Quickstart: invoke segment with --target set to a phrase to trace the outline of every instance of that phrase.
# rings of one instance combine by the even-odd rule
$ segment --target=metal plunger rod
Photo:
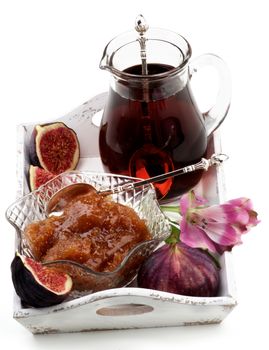
[[[146,45],[146,38],[144,35],[145,33],[148,29],[148,25],[146,22],[144,17],[140,14],[141,15],[137,16],[135,23],[135,28],[138,33],[139,33],[139,37],[138,39],[140,46],[140,53],[142,65],[142,75],[147,75],[148,73],[147,64]]]

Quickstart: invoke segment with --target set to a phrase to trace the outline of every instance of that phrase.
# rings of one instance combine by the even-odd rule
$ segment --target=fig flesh
[[[80,151],[79,142],[76,133],[62,122],[58,122],[42,125],[36,125],[31,136],[29,152],[31,165],[38,166],[53,174],[57,175],[63,172],[75,169],[79,160]]]
[[[29,306],[36,307],[46,307],[58,304],[65,300],[72,288],[72,280],[70,276],[64,273],[56,271],[48,267],[43,266],[42,264],[28,257],[16,253],[11,265],[12,278],[15,290],[17,294],[21,299],[22,302]]]
[[[165,244],[154,252],[150,256],[142,265],[137,276],[138,286],[144,288],[152,289],[189,296],[206,297],[211,297],[216,296],[218,292],[220,279],[219,274],[219,270],[214,260],[205,252],[199,249],[190,247],[181,242],[171,244]]]
[[[39,188],[39,187],[55,177],[56,175],[53,174],[37,166],[33,166],[31,165],[29,169],[29,177],[30,187],[31,191],[33,191]]]

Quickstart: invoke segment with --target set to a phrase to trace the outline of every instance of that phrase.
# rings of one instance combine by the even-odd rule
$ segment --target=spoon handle
[[[200,162],[169,172],[159,175],[143,180],[135,182],[128,182],[122,185],[113,188],[108,190],[99,190],[99,193],[106,195],[118,193],[123,192],[130,190],[152,183],[164,180],[168,178],[177,176],[181,175],[198,170],[203,170],[207,171],[210,166],[216,165],[220,165],[229,158],[226,154],[219,153],[221,154],[214,154],[208,159],[202,158]]]

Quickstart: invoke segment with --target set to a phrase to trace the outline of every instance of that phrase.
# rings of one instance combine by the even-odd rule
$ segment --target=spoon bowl
[[[97,192],[95,188],[91,185],[86,183],[75,183],[77,184],[72,184],[68,186],[61,189],[52,196],[47,205],[46,209],[46,213],[49,215],[54,215],[57,213],[61,213],[67,203],[69,203],[72,199],[76,197],[76,196],[89,194],[91,192]]]

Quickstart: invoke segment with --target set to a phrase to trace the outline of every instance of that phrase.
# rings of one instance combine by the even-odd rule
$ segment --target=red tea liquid
[[[107,104],[105,108],[100,131],[99,144],[101,157],[105,170],[114,173],[142,178],[146,178],[154,176],[198,162],[205,156],[207,145],[207,138],[202,116],[195,103],[188,83],[179,91],[175,85],[178,81],[174,79],[163,87],[162,81],[155,83],[153,87],[149,84],[141,89],[141,83],[121,81],[117,83],[116,92],[111,87]],[[154,184],[159,198],[171,199],[179,196],[188,191],[198,183],[202,175],[202,170],[182,175]],[[148,75],[167,72],[174,67],[157,64],[148,64]],[[139,65],[128,68],[125,72],[138,75],[143,68]],[[128,91],[130,98],[123,97]],[[169,95],[169,90],[178,92]]]

